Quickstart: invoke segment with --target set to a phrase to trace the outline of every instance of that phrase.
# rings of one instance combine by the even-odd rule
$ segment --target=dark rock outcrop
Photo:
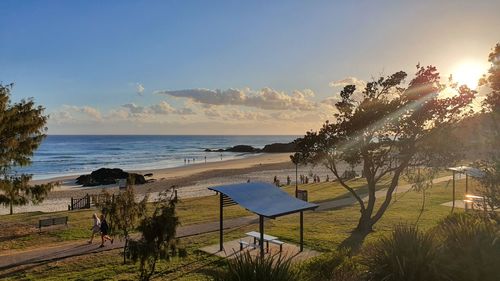
[[[234,146],[225,150],[225,151],[230,152],[250,153],[259,152],[260,150],[251,146],[247,145],[238,145]]]
[[[208,149],[208,148],[203,151],[207,152],[230,152],[249,153],[253,153],[260,152],[260,149],[247,145],[238,145],[225,149]]]
[[[87,175],[81,175],[76,179],[76,183],[85,186],[95,186],[102,185],[115,184],[118,179],[128,179],[129,175],[134,177],[135,184],[142,184],[146,183],[144,176],[139,174],[133,173],[129,173],[117,168],[112,169],[106,168],[101,168]]]
[[[290,142],[292,143],[275,143],[267,145],[266,144],[262,150],[262,152],[269,153],[281,153],[296,152],[296,146],[295,142]]]

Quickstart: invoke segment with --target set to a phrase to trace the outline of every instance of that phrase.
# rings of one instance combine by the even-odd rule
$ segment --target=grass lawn
[[[65,211],[48,213],[40,212],[33,212],[10,215],[4,215],[0,216],[0,222],[4,225],[0,230],[0,251],[7,250],[25,249],[36,247],[41,244],[46,245],[75,240],[89,239],[91,225],[92,221],[91,217],[94,212],[99,212],[95,209],[85,210]],[[218,208],[219,200],[218,196],[207,196],[205,197],[182,199],[178,206],[177,210],[183,226],[187,225],[210,221],[216,221],[219,217],[219,212]],[[299,185],[299,188],[308,191],[309,201],[316,202],[321,202],[349,197],[350,193],[348,192],[336,182],[323,182]],[[39,234],[36,228],[38,224],[38,219],[59,216],[69,216],[69,227],[61,226],[45,231]],[[224,210],[224,215],[226,219],[249,215],[252,214],[238,206],[232,206]],[[366,181],[363,179],[354,179],[348,182],[360,194],[366,194]],[[286,186],[282,188],[290,194],[294,194],[295,190],[295,186]],[[387,181],[378,186],[378,190],[386,187]],[[444,171],[438,175],[438,177],[450,175]],[[400,184],[406,184],[403,177]]]
[[[102,280],[106,279],[121,280],[136,280],[136,273],[137,265],[132,264],[122,265],[122,259],[119,249],[92,255],[71,258],[60,261],[25,269],[21,272],[15,273],[6,280]],[[305,213],[305,228],[304,235],[306,247],[324,252],[334,250],[345,239],[349,236],[359,217],[359,211],[356,205],[339,209],[326,211]],[[159,263],[156,278],[160,280],[207,280],[208,273],[218,267],[223,262],[218,258],[197,251],[200,247],[218,243],[218,233],[212,233],[181,239],[181,243],[185,246],[188,252],[188,257],[181,259],[175,259],[169,263],[163,261]],[[413,191],[405,194],[397,194],[395,199],[384,216],[375,227],[375,232],[368,236],[365,243],[372,241],[389,232],[396,223],[415,223],[420,211],[422,194]],[[444,182],[435,185],[429,192],[427,199],[427,205],[418,225],[421,229],[427,229],[432,227],[441,219],[450,213],[450,208],[439,205],[445,202],[451,201],[451,184]],[[179,214],[183,220],[190,220],[198,222],[217,219],[218,214],[216,196],[185,200],[179,208]],[[277,236],[286,241],[293,243],[298,243],[299,235],[299,218],[298,213],[273,220],[266,220],[265,232]],[[224,235],[226,240],[241,238],[246,231],[258,229],[258,225],[253,225],[228,231]],[[321,187],[324,183],[320,183],[315,189],[313,185],[300,188],[310,188],[310,197],[319,200],[329,195]],[[226,216],[237,216],[250,214],[241,208],[225,209]],[[457,198],[461,198],[465,184],[463,180],[457,184]],[[332,197],[337,191],[341,196],[344,191],[339,186],[331,188]],[[82,211],[80,215],[90,217],[91,211]],[[14,215],[20,218],[31,215]],[[87,218],[84,225],[89,223]]]

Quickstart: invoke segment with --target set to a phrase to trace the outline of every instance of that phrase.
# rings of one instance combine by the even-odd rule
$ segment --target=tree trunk
[[[10,215],[14,214],[13,213],[13,204],[14,203],[10,202]]]
[[[373,223],[371,219],[371,212],[367,211],[369,210],[363,210],[365,211],[361,211],[361,216],[358,222],[358,224],[356,228],[355,227],[355,231],[363,234],[367,234],[373,231],[372,227],[373,225]]]

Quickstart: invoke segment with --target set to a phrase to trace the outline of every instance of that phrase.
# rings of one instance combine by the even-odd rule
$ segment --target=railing
[[[83,197],[78,199],[73,199],[75,198],[71,197],[71,202],[69,206],[68,204],[68,210],[88,209],[89,209],[91,205],[91,202],[90,197],[88,194]]]

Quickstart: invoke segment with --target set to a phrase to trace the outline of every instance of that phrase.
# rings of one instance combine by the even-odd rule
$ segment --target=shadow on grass
[[[350,236],[341,242],[337,248],[340,250],[342,249],[346,250],[351,253],[355,254],[359,252],[363,244],[365,239],[369,234],[370,233],[365,233],[357,231],[352,231]]]

